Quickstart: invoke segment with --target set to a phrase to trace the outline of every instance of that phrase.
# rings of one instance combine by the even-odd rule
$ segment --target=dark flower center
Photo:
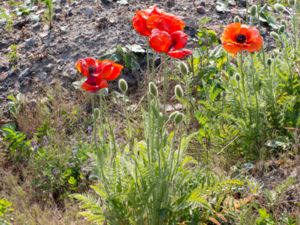
[[[236,37],[236,41],[241,44],[245,43],[246,41],[246,36],[243,34],[238,34]]]
[[[96,67],[94,66],[89,66],[88,71],[90,76],[93,76],[96,71]]]

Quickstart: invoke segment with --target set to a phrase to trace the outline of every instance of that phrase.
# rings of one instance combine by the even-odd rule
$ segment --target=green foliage
[[[89,181],[89,176],[90,170],[87,164],[88,156],[88,150],[85,145],[79,144],[74,145],[72,150],[66,146],[63,150],[49,144],[44,147],[38,148],[36,152],[30,160],[30,167],[33,172],[34,177],[32,181],[33,188],[36,190],[36,196],[43,200],[47,200],[49,193],[58,196],[61,201],[67,192],[81,191],[85,190],[86,186]]]
[[[5,27],[7,31],[11,31],[12,30],[13,22],[13,18],[12,14],[8,13],[6,9],[2,7],[0,7],[0,19],[4,19],[6,21],[6,25]]]
[[[41,0],[45,5],[47,8],[47,10],[44,15],[45,20],[49,23],[49,29],[52,29],[53,24],[54,12],[54,5],[53,0]]]
[[[227,180],[220,176],[216,176],[200,166],[196,160],[187,154],[190,141],[195,138],[196,134],[186,135],[182,134],[182,125],[178,124],[175,131],[167,132],[166,123],[173,123],[159,111],[160,104],[156,96],[152,96],[148,112],[144,112],[144,140],[136,141],[132,144],[128,143],[122,151],[116,142],[111,124],[104,120],[99,133],[107,135],[100,135],[100,143],[93,157],[99,182],[92,187],[96,195],[72,195],[80,202],[84,211],[80,214],[95,224],[102,224],[106,222],[110,224],[137,225],[177,224],[181,223],[190,224],[196,224],[208,221],[209,217],[217,217],[224,207],[223,202],[225,198],[230,196],[237,187],[243,187],[244,183],[238,180]],[[225,212],[223,216],[230,216]]]
[[[293,132],[299,125],[299,117],[300,109],[299,105],[300,81],[298,76],[300,44],[298,28],[299,20],[293,17],[295,21],[279,34],[279,38],[276,42],[278,48],[268,53],[263,50],[257,54],[249,54],[244,52],[233,58],[222,50],[222,47],[218,45],[214,32],[203,28],[198,34],[200,47],[190,62],[191,73],[184,79],[191,81],[188,85],[197,85],[197,93],[194,99],[190,100],[192,109],[200,127],[198,139],[203,148],[204,156],[209,159],[208,152],[215,148],[219,154],[227,151],[229,158],[242,156],[243,158],[253,160],[278,154],[278,152],[289,150],[295,141]],[[193,88],[188,86],[188,90]]]
[[[12,224],[10,223],[6,220],[7,215],[11,212],[13,211],[12,204],[11,202],[5,199],[1,198],[0,199],[0,224],[3,225],[8,225]]]
[[[8,152],[8,158],[14,162],[26,162],[29,158],[32,152],[31,143],[28,139],[27,141],[26,135],[23,133],[15,130],[15,127],[12,126],[8,124],[1,129],[1,132],[3,136],[3,140],[5,141]]]
[[[18,52],[18,45],[14,44],[13,43],[10,47],[10,49],[9,54],[8,52],[6,56],[8,60],[11,64],[15,64],[18,60],[19,59]]]

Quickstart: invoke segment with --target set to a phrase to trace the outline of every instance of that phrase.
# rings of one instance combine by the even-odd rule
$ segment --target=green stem
[[[95,94],[92,94],[92,111],[93,123],[93,127],[94,143],[96,148],[96,152],[98,148],[97,133],[97,117],[96,119],[94,114],[95,106],[95,98],[96,98]]]
[[[163,55],[162,54],[161,61],[162,70],[163,86],[163,114],[166,115],[167,96],[168,94],[168,75],[166,71],[166,57]]]

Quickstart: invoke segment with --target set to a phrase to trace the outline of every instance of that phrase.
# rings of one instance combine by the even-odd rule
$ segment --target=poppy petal
[[[239,23],[232,23],[228,25],[225,28],[223,33],[221,37],[221,41],[222,43],[228,41],[235,41],[236,35],[237,35],[241,32],[240,31],[242,25]]]
[[[221,41],[225,50],[230,53],[234,55],[235,55],[240,51],[245,51],[252,52],[259,51],[261,48],[263,44],[263,39],[260,34],[258,30],[254,27],[250,27],[246,25],[243,25],[239,23],[234,23],[227,25],[221,37]],[[240,36],[244,37],[244,40],[237,40]]]
[[[119,64],[113,63],[113,64],[111,72],[105,79],[109,81],[112,80],[114,80],[120,76],[118,75],[120,75],[123,68],[123,66]]]
[[[92,84],[88,82],[88,79],[87,81],[83,83],[81,87],[83,87],[81,88],[89,92],[94,93],[103,88],[107,88],[108,86],[108,84],[106,80],[102,80],[98,83]]]
[[[249,52],[254,52],[258,51],[262,48],[263,44],[263,38],[260,36],[258,37],[246,46],[244,49]]]
[[[151,34],[149,38],[149,45],[156,51],[162,53],[167,53],[170,49],[172,45],[172,40],[170,35],[166,31],[162,31],[157,29],[154,29]]]
[[[170,51],[167,53],[170,57],[179,59],[183,59],[183,58],[187,57],[187,56],[192,54],[192,51],[188,49],[181,49],[183,50],[178,50]]]
[[[94,67],[95,69],[95,73],[97,73],[98,67],[99,67],[96,59],[89,57],[90,58],[80,59],[76,62],[76,65],[75,65],[78,71],[84,76],[88,76],[90,75],[89,73],[89,69],[90,67]]]
[[[147,27],[147,23],[146,22],[148,18],[148,14],[143,11],[138,11],[134,17],[133,16],[132,22],[134,29],[140,34],[144,36],[149,36],[151,33],[151,29],[150,31]]]
[[[178,17],[172,14],[171,14],[163,12],[161,14],[157,15],[156,14],[154,15],[149,16],[149,17],[146,23],[147,27],[149,30],[158,29],[164,31],[165,31],[171,34],[172,32],[183,30],[185,26],[184,22]]]
[[[102,60],[104,61],[99,61],[100,66],[101,70],[101,72],[99,78],[100,79],[111,80],[115,80],[120,74],[123,68],[123,66],[119,64],[112,62],[114,61],[106,60]]]
[[[185,47],[187,43],[188,39],[188,35],[181,31],[177,31],[171,34],[172,42],[172,50],[178,50]]]
[[[144,11],[143,10],[137,11],[135,15],[132,20],[132,23],[135,30],[139,33],[144,36],[149,36],[151,33],[151,29],[148,29],[147,26],[147,21],[150,15],[159,15],[163,12],[155,5]]]
[[[223,43],[223,47],[228,53],[232,53],[230,54],[236,55],[237,53],[238,52],[242,50],[242,46],[241,46],[238,44],[230,42],[225,42]]]

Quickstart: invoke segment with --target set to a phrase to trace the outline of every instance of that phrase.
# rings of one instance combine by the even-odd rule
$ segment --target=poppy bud
[[[279,12],[287,11],[286,10],[285,6],[284,6],[281,4],[277,3],[274,5],[274,9]]]
[[[175,88],[175,96],[179,99],[181,99],[183,97],[184,93],[182,87],[180,85],[176,85]]]
[[[294,7],[296,4],[296,0],[288,0],[288,3],[290,7]]]
[[[189,70],[189,69],[186,63],[184,62],[180,62],[179,67],[181,74],[185,74],[183,75],[188,74]]]
[[[157,87],[154,82],[150,82],[149,85],[148,90],[149,88],[149,92],[153,97],[157,97],[158,95],[158,91]]]
[[[273,59],[269,58],[267,60],[267,65],[270,66],[271,66],[272,62],[272,60]]]
[[[278,33],[281,34],[285,31],[285,26],[283,25],[279,27],[281,28],[278,29]]]
[[[93,116],[96,121],[98,119],[100,115],[100,111],[99,108],[95,108],[93,112]]]
[[[241,19],[237,16],[235,16],[233,20],[234,23],[240,23],[241,21]]]
[[[257,14],[257,5],[253,5],[250,9],[250,13],[252,17],[255,17]]]
[[[128,89],[128,85],[126,81],[127,80],[121,79],[120,79],[118,83],[119,88],[124,95],[126,93]]]
[[[271,34],[270,35],[276,40],[279,40],[280,38],[280,36],[278,35],[279,34],[273,31],[269,33]]]
[[[238,74],[235,74],[235,77],[238,82],[240,79],[240,74],[236,73]]]
[[[169,117],[169,120],[174,120],[175,122],[175,118],[178,113],[178,111],[175,111],[171,113]]]
[[[184,117],[184,114],[179,112],[178,112],[175,117],[174,119],[176,124],[177,124],[177,125],[181,123]]]

